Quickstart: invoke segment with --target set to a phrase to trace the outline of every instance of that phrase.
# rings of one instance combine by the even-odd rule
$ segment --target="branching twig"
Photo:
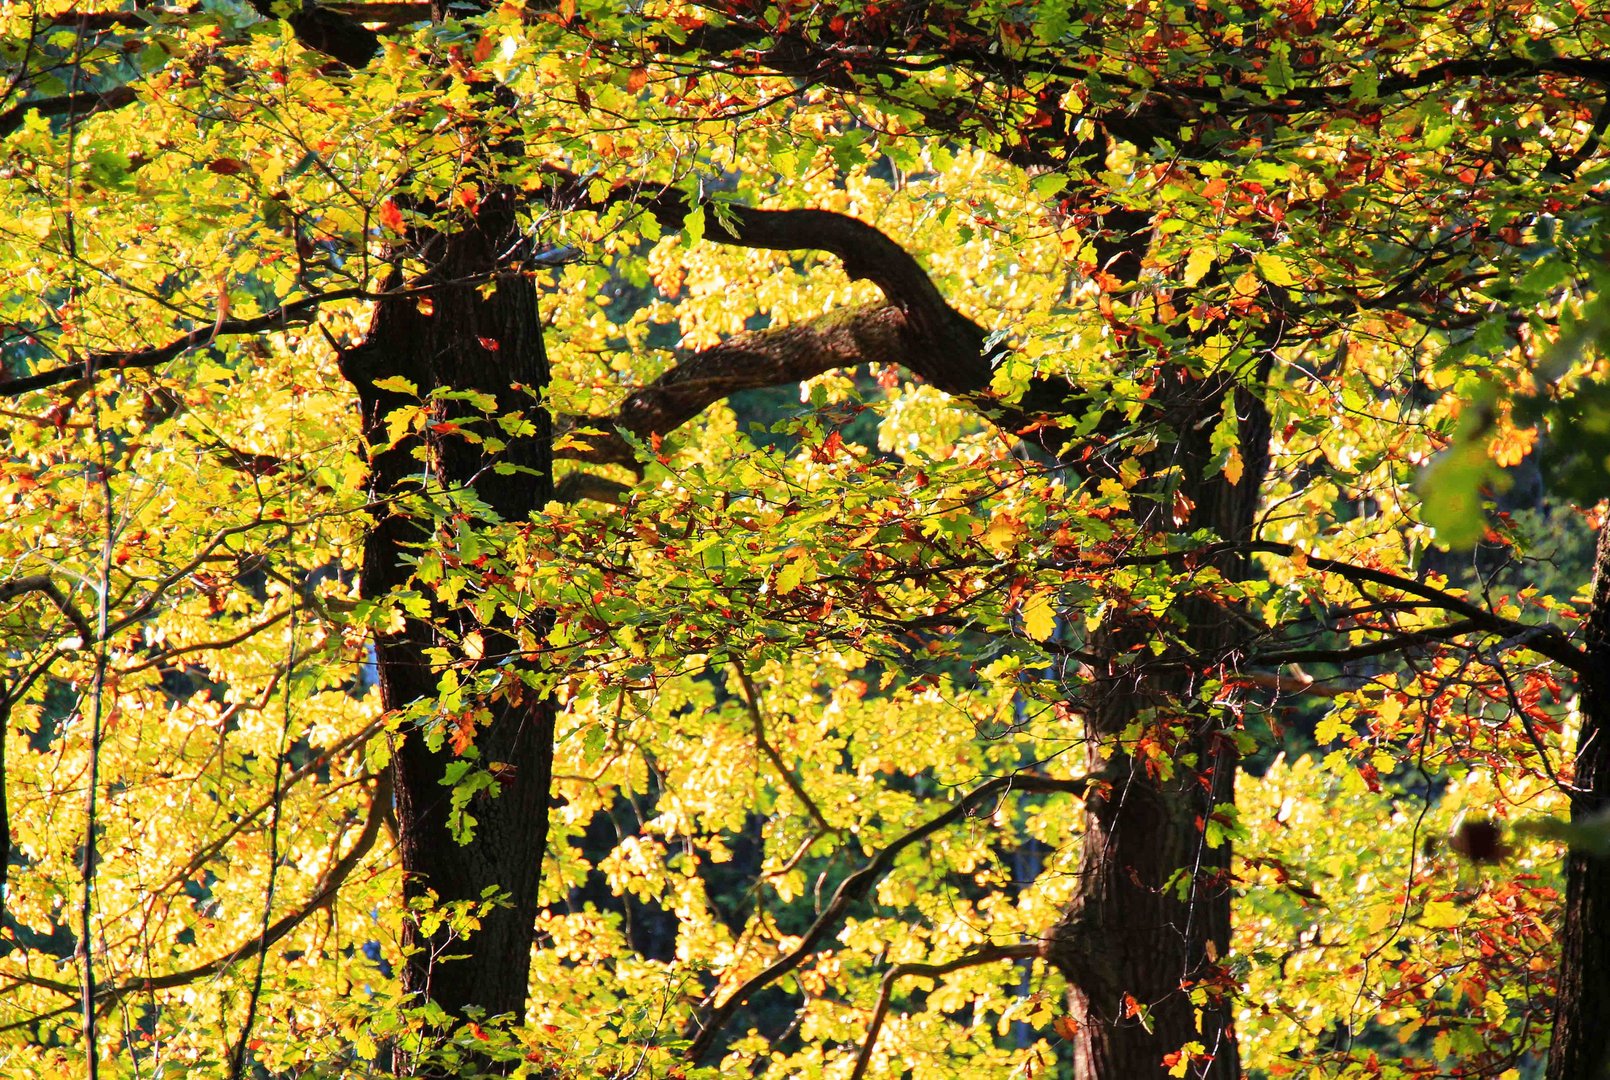
[[[801,803],[822,833],[835,833],[841,831],[829,823],[818,805],[784,761],[779,753],[766,737],[764,719],[760,706],[758,689],[740,661],[734,660],[733,666],[744,692],[744,702],[751,721],[757,745],[772,764],[787,787]]]
[[[1083,795],[1096,776],[1064,779],[1035,774],[1015,773],[991,779],[972,790],[948,810],[899,836],[843,881],[821,913],[803,935],[796,947],[748,980],[711,1012],[703,1027],[686,1051],[686,1059],[697,1064],[712,1048],[718,1034],[738,1010],[756,992],[797,968],[855,901],[859,901],[892,866],[899,853],[966,816],[979,805],[1009,791],[1032,793],[1060,792]]]
[[[867,1034],[860,1048],[850,1080],[862,1080],[870,1063],[874,1048],[889,1007],[895,982],[904,977],[919,977],[936,978],[961,969],[1008,960],[1031,959],[1040,955],[1041,947],[1038,943],[1019,943],[1015,944],[985,946],[949,961],[937,963],[903,963],[894,965],[884,974],[880,987],[879,998],[868,1026]]]

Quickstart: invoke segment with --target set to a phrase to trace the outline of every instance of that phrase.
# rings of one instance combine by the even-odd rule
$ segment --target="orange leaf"
[[[629,92],[635,93],[643,88],[648,81],[649,75],[648,70],[642,66],[637,66],[632,69],[627,79],[626,86]]]
[[[404,232],[404,221],[402,213],[392,200],[386,199],[378,209],[378,215],[382,225],[393,232],[400,233]]]
[[[461,756],[473,742],[475,731],[474,714],[468,711],[452,717],[450,721],[451,729],[448,735],[449,743],[455,756]]]
[[[1195,507],[1195,502],[1182,491],[1176,491],[1174,498],[1172,513],[1173,521],[1176,526],[1182,527],[1187,524]]]

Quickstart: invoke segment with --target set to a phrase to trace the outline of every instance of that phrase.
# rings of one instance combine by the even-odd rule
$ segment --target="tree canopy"
[[[1607,232],[1610,18],[1579,0],[1515,3],[1276,0],[795,0],[84,4],[39,0],[0,8],[0,404],[10,439],[0,462],[0,1070],[11,1076],[1052,1077],[1596,1077],[1610,1062],[1610,592]]]

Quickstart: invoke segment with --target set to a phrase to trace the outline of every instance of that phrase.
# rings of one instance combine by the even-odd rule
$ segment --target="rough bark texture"
[[[408,400],[374,387],[375,380],[397,375],[413,380],[423,394],[436,387],[481,391],[498,399],[499,413],[524,412],[538,430],[514,441],[498,459],[531,471],[499,476],[480,446],[449,435],[419,436],[373,455],[371,485],[377,502],[416,490],[423,465],[413,452],[423,445],[435,479],[447,488],[469,486],[505,521],[519,521],[551,498],[550,425],[536,398],[510,388],[515,383],[540,391],[548,374],[534,286],[520,274],[493,276],[486,296],[480,290],[518,237],[514,208],[504,195],[493,195],[463,231],[435,239],[440,248],[425,296],[383,302],[365,341],[343,357],[343,370],[359,391],[368,440],[383,447],[386,414]],[[552,701],[527,692],[524,698],[483,702],[493,718],[475,734],[482,761],[505,763],[499,796],[478,795],[471,811],[478,821],[473,842],[461,846],[447,829],[450,789],[441,783],[451,750],[432,751],[419,731],[404,733],[393,763],[405,896],[412,901],[433,891],[441,901],[478,900],[488,888],[507,894],[510,904],[491,913],[468,940],[452,940],[445,929],[430,937],[411,925],[404,943],[412,948],[403,977],[406,990],[427,995],[455,1016],[473,1005],[495,1014],[524,1014],[541,868],[546,842],[554,712]],[[398,709],[436,693],[438,674],[423,650],[436,643],[457,651],[439,631],[471,629],[466,613],[441,609],[431,621],[411,620],[399,631],[376,639],[384,706]],[[379,511],[364,551],[363,592],[378,598],[408,581],[407,558],[432,538],[423,523],[395,508]],[[507,655],[512,644],[494,628],[483,628],[488,661]],[[418,299],[429,299],[427,315]]]
[[[1078,897],[1047,937],[1045,954],[1070,982],[1070,1016],[1081,1028],[1075,1043],[1075,1069],[1081,1080],[1122,1080],[1168,1076],[1164,1058],[1195,1041],[1213,1062],[1195,1061],[1193,1074],[1232,1080],[1240,1075],[1234,1031],[1224,992],[1232,986],[1216,961],[1228,953],[1230,925],[1229,844],[1207,847],[1202,828],[1215,804],[1232,802],[1237,755],[1215,720],[1196,704],[1197,683],[1221,662],[1233,639],[1233,625],[1223,608],[1188,600],[1179,604],[1174,647],[1158,658],[1145,646],[1158,630],[1136,619],[1110,632],[1098,643],[1112,659],[1085,702],[1091,731],[1090,774],[1124,777],[1090,799]],[[1085,409],[1084,390],[1061,381],[1040,380],[1012,407],[986,396],[991,370],[982,330],[947,304],[910,255],[863,223],[824,212],[739,212],[732,229],[707,227],[706,238],[742,246],[832,250],[854,275],[878,283],[888,303],[808,323],[745,334],[688,358],[656,382],[629,397],[617,415],[596,427],[622,426],[640,436],[668,433],[738,389],[782,383],[869,360],[900,365],[974,404],[1007,430],[1029,430],[1075,472],[1089,472],[1082,445],[1061,448],[1035,418],[1076,419]],[[1268,414],[1261,400],[1226,372],[1200,378],[1164,365],[1153,401],[1163,446],[1143,463],[1155,475],[1176,464],[1183,471],[1179,491],[1195,503],[1187,523],[1174,524],[1171,496],[1142,510],[1144,527],[1161,530],[1209,528],[1227,542],[1248,540],[1268,459]],[[1113,209],[1105,215],[1100,264],[1119,279],[1138,274],[1151,233],[1146,211]],[[1171,749],[1174,777],[1162,782],[1131,757],[1119,738],[1132,721],[1164,725],[1183,715],[1189,734]],[[1221,474],[1207,479],[1208,437],[1227,393],[1235,395],[1245,472],[1236,485]],[[571,456],[598,463],[627,463],[624,441],[589,436],[592,447]],[[687,210],[677,195],[653,207],[666,225],[675,228]],[[1244,564],[1226,556],[1217,567],[1231,579],[1245,576]],[[716,1015],[694,1046],[701,1053],[725,1018]],[[1267,376],[1266,362],[1250,382],[1257,388]]]
[[[1223,608],[1188,598],[1177,605],[1178,625],[1166,629],[1178,643],[1155,657],[1149,645],[1166,628],[1139,614],[1123,616],[1091,645],[1108,659],[1092,683],[1085,712],[1090,735],[1088,771],[1123,778],[1089,796],[1077,895],[1047,939],[1046,956],[1069,979],[1069,1013],[1080,1029],[1074,1041],[1074,1074],[1082,1080],[1166,1077],[1164,1058],[1195,1042],[1213,1061],[1194,1060],[1190,1075],[1232,1080],[1240,1075],[1233,1020],[1226,994],[1234,982],[1217,961],[1228,954],[1230,933],[1230,843],[1208,846],[1203,829],[1216,804],[1233,802],[1237,755],[1219,720],[1198,703],[1198,685],[1224,657],[1234,638],[1234,627]],[[1179,491],[1195,502],[1185,529],[1208,528],[1230,542],[1249,538],[1267,460],[1268,415],[1260,399],[1221,375],[1199,380],[1176,370],[1162,380],[1163,421],[1179,440],[1148,457],[1149,472],[1179,464],[1184,471]],[[1247,469],[1235,485],[1222,474],[1206,479],[1208,419],[1219,414],[1224,395],[1234,393]],[[1166,729],[1181,725],[1187,734],[1169,750],[1170,779],[1129,751],[1125,731],[1136,723],[1167,738]],[[1174,504],[1166,497],[1139,510],[1143,526],[1165,530]],[[1226,559],[1217,567],[1227,578],[1244,578],[1247,570],[1241,561]]]
[[[1610,859],[1573,850],[1567,858],[1566,901],[1554,1033],[1547,1075],[1550,1080],[1603,1080],[1610,1075]],[[1575,761],[1575,791],[1571,803],[1571,819],[1579,824],[1610,810],[1610,649],[1610,528],[1604,529],[1599,540],[1591,605],[1585,625],[1584,648],[1591,663],[1581,685],[1581,723]]]

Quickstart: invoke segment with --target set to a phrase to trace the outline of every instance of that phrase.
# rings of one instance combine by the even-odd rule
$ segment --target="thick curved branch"
[[[988,385],[990,370],[982,355],[986,334],[980,326],[951,307],[914,256],[877,228],[848,215],[815,209],[765,210],[723,204],[706,215],[705,238],[723,244],[768,250],[820,250],[838,257],[850,278],[872,281],[905,317],[907,335],[938,351],[911,368],[944,391],[958,395],[976,392]],[[681,193],[665,193],[648,205],[662,223],[679,227],[688,210]]]
[[[21,102],[0,113],[0,138],[21,127],[29,113],[36,112],[45,117],[71,114],[81,117],[122,107],[136,100],[137,96],[132,86],[120,85],[104,91],[89,91]]]
[[[871,361],[909,365],[919,359],[910,348],[905,315],[893,306],[874,306],[834,313],[804,323],[740,334],[688,358],[654,382],[628,396],[614,418],[578,418],[586,426],[614,426],[639,438],[669,433],[700,414],[709,405],[739,391],[801,381],[834,369]],[[635,465],[632,447],[618,434],[584,437],[588,445],[559,450],[556,456],[600,464]]]
[[[568,474],[555,484],[554,499],[567,504],[587,500],[614,505],[622,504],[631,490],[629,486],[585,471],[579,471]]]
[[[796,947],[748,980],[711,1012],[705,1024],[685,1053],[686,1059],[696,1064],[711,1050],[718,1034],[744,1003],[758,991],[797,968],[812,952],[853,903],[861,900],[890,869],[899,853],[970,814],[976,807],[1007,792],[1083,794],[1099,776],[1065,779],[1021,773],[996,777],[973,789],[950,809],[899,836],[841,882],[829,903],[800,939]]]
[[[56,582],[47,575],[40,574],[27,576],[0,584],[0,602],[31,592],[40,592],[45,594],[72,625],[84,643],[88,644],[94,640],[95,634],[87,619],[75,606]]]
[[[765,210],[728,203],[705,202],[703,238],[718,243],[754,249],[785,251],[819,250],[838,257],[850,278],[872,281],[904,319],[904,335],[923,346],[921,365],[911,368],[944,391],[959,395],[979,392],[989,384],[990,366],[983,352],[987,335],[979,325],[949,304],[912,253],[879,229],[850,215],[816,209]],[[619,204],[632,204],[653,215],[664,229],[681,230],[695,209],[684,192],[663,188],[652,192],[626,183],[595,200],[585,179],[554,165],[546,169],[562,181],[550,197],[557,204],[598,211]]]

